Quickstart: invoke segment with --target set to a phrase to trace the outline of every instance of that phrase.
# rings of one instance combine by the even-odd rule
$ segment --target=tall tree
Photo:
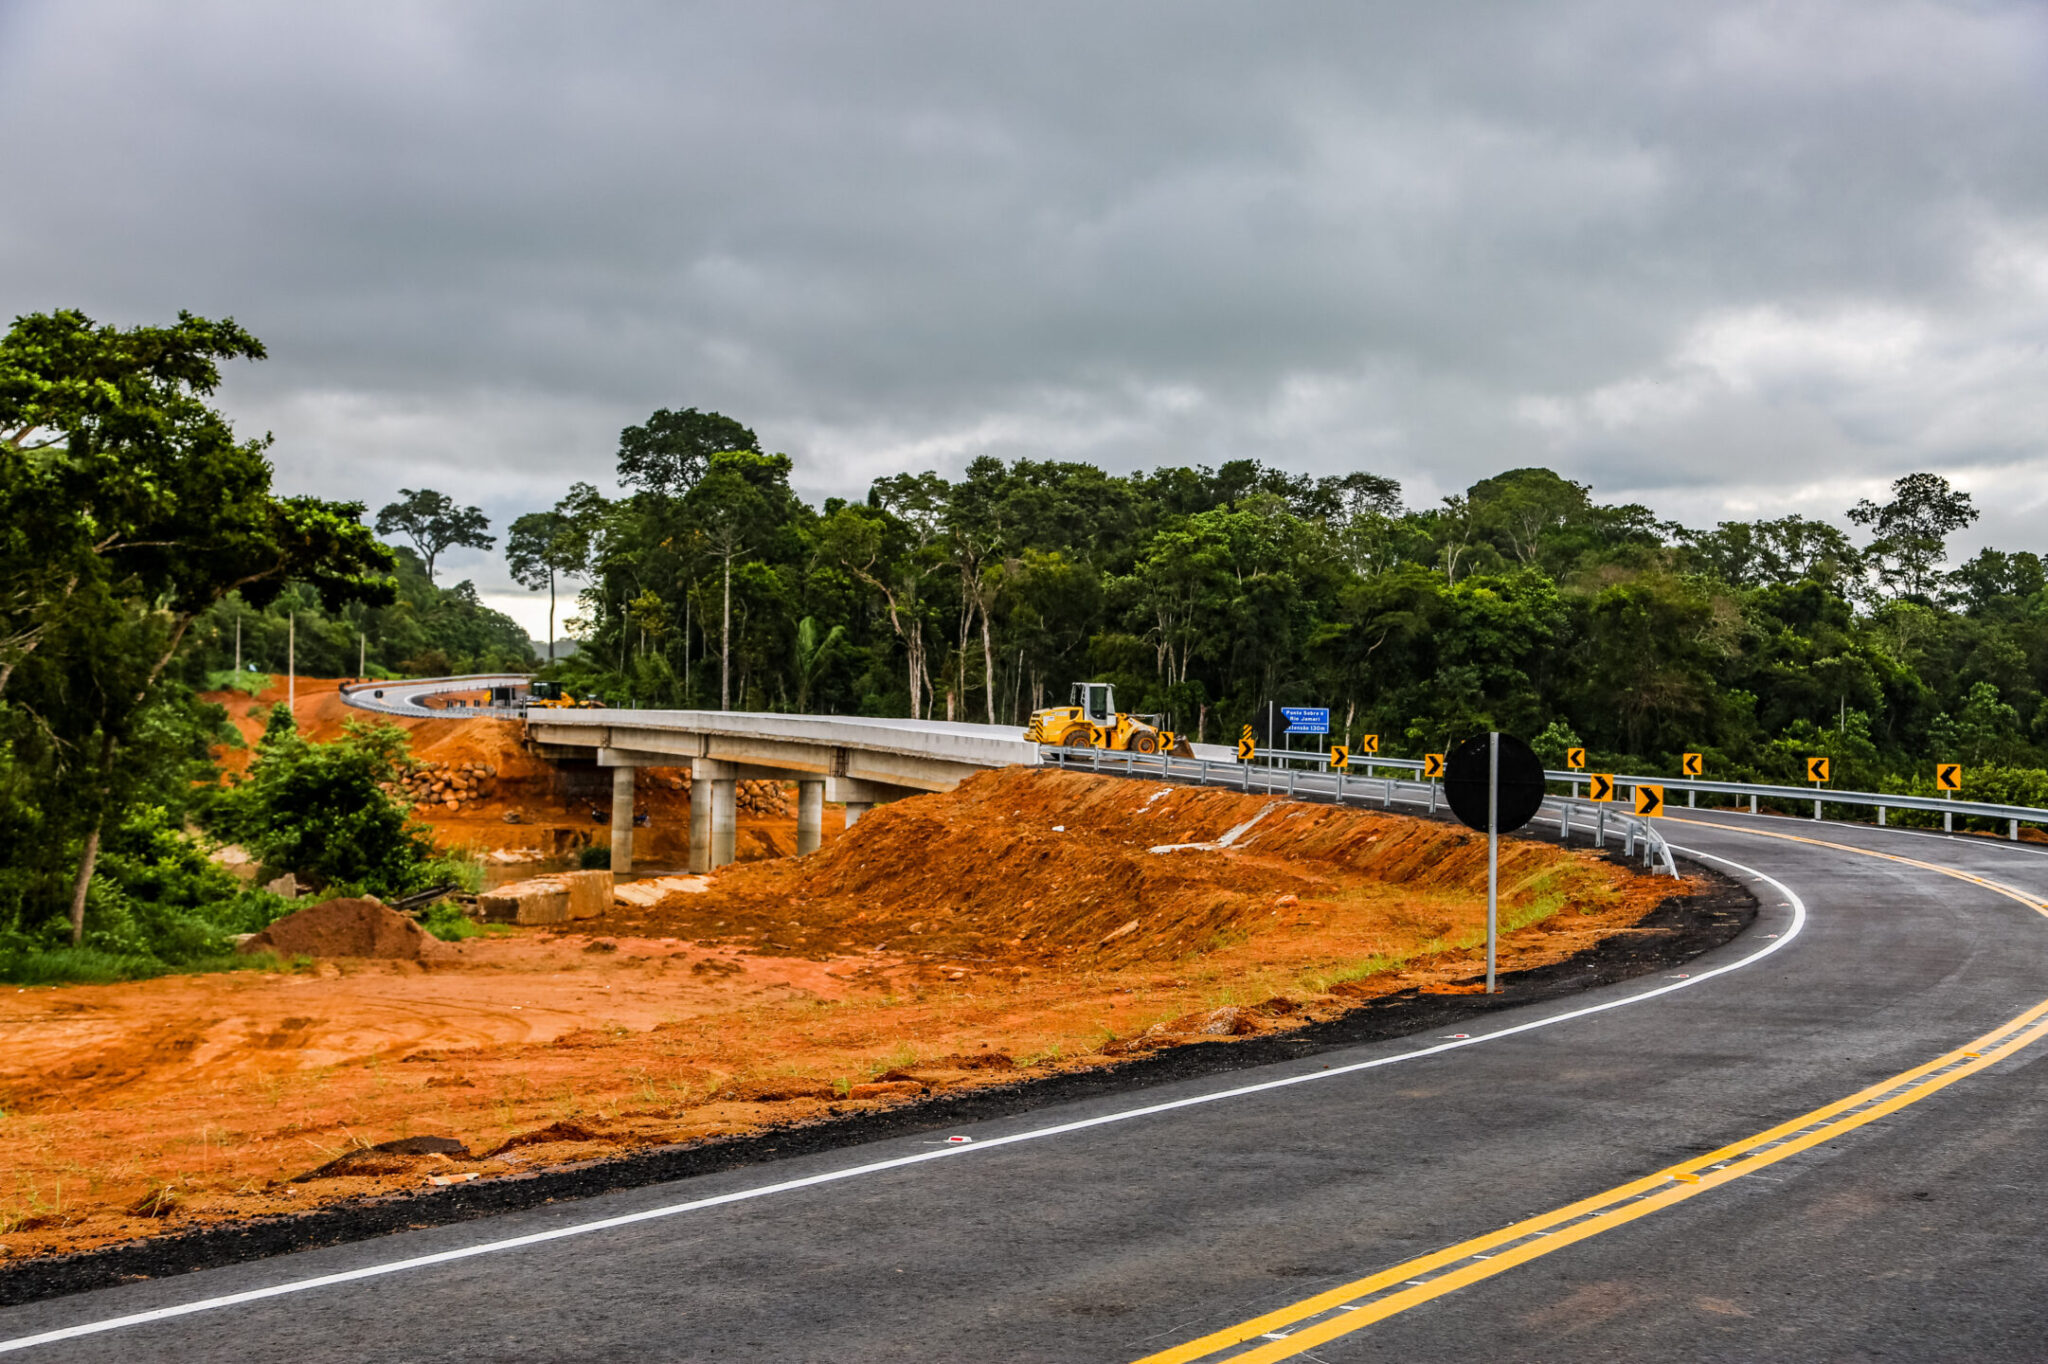
[[[430,581],[434,578],[437,556],[453,546],[488,550],[495,544],[495,537],[488,534],[489,520],[477,506],[458,507],[448,495],[429,489],[400,489],[400,500],[384,506],[377,514],[376,528],[379,535],[404,534],[419,552]]]
[[[711,454],[704,474],[685,499],[683,511],[721,565],[722,587],[720,647],[720,710],[731,709],[731,661],[734,564],[744,555],[759,550],[790,521],[795,498],[787,486],[791,462],[786,454],[767,455],[745,450],[730,450]]]
[[[1873,530],[1876,535],[1867,551],[1876,563],[1881,583],[1897,595],[1925,596],[1932,590],[1939,565],[1946,559],[1946,541],[1950,535],[1975,521],[1979,514],[1969,493],[1954,488],[1945,477],[1920,471],[1897,479],[1892,486],[1892,499],[1881,505],[1864,498],[1848,511],[1850,521]]]
[[[580,482],[552,510],[523,514],[509,526],[505,555],[514,580],[533,591],[545,587],[549,594],[548,661],[554,662],[557,577],[585,573],[592,547],[592,528],[577,510],[591,505],[597,496],[595,488]]]
[[[712,455],[730,451],[761,452],[755,433],[741,423],[717,413],[688,408],[679,412],[659,409],[643,424],[621,431],[617,461],[619,479],[626,487],[643,489],[661,499],[672,500],[686,496],[708,472]]]
[[[0,349],[0,426],[8,433],[0,473],[0,504],[42,518],[40,554],[63,565],[56,575],[11,553],[5,569],[10,607],[24,624],[8,629],[7,674],[55,633],[63,636],[63,671],[75,679],[66,721],[75,728],[72,751],[93,753],[71,775],[82,840],[69,910],[74,942],[82,938],[84,911],[115,789],[118,758],[196,618],[234,591],[260,607],[296,577],[332,598],[389,599],[391,556],[360,523],[362,505],[272,495],[267,440],[237,441],[227,420],[206,401],[218,386],[220,359],[263,355],[261,344],[235,325],[181,314],[177,327],[123,330],[99,326],[77,312],[19,318]],[[8,550],[37,550],[12,538]]]

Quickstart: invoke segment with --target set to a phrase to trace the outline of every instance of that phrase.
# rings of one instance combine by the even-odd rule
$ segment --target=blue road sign
[[[1281,707],[1281,713],[1288,723],[1287,734],[1324,735],[1328,733],[1330,712],[1328,708],[1290,707]]]

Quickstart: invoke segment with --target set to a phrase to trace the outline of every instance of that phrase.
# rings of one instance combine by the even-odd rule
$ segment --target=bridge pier
[[[610,828],[611,869],[615,877],[631,874],[633,856],[634,807],[636,767],[620,765],[612,768],[612,798]]]
[[[822,843],[823,812],[825,801],[825,782],[821,779],[800,780],[798,784],[796,851],[799,856],[815,851]]]
[[[689,761],[691,776],[689,807],[690,828],[689,869],[693,874],[705,874],[733,861],[736,829],[735,786],[737,774],[731,763],[699,758]]]

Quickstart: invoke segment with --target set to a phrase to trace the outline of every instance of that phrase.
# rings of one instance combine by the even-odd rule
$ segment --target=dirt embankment
[[[176,977],[129,985],[17,991],[0,1012],[0,1247],[18,1257],[474,1177],[489,1179],[615,1153],[867,1113],[936,1093],[1091,1067],[1183,1043],[1274,1033],[1337,1017],[1379,994],[1476,990],[1483,929],[1484,841],[1453,827],[1389,815],[1067,773],[1012,770],[981,775],[954,793],[886,805],[813,857],[729,868],[704,891],[558,934],[538,929],[453,945],[423,962],[324,961],[304,972]],[[1551,964],[1634,925],[1677,887],[1551,844],[1511,841],[1503,846],[1504,970]]]
[[[390,717],[350,707],[341,699],[339,680],[299,678],[292,710],[301,733],[322,743],[340,737],[347,721],[384,720],[406,730],[421,775],[404,793],[444,847],[479,853],[516,849],[557,858],[609,842],[611,771],[590,764],[563,766],[535,757],[524,745],[524,725],[516,720]],[[668,867],[686,866],[688,847],[688,785],[682,772],[649,768],[636,775],[635,810],[647,819],[634,835],[635,864]],[[736,851],[742,861],[791,855],[795,848],[795,816],[789,805],[750,789]],[[247,746],[216,749],[216,761],[229,774],[246,771],[270,706],[286,700],[286,679],[275,675],[257,697],[234,691],[204,693],[203,699],[223,705]],[[837,811],[827,809],[826,837],[836,837],[842,822]]]

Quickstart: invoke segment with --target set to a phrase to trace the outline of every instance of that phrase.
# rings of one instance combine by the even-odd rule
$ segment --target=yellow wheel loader
[[[531,686],[524,704],[526,709],[569,709],[602,708],[602,703],[591,699],[580,699],[565,691],[558,682],[534,681]]]
[[[1161,728],[1161,716],[1124,713],[1116,711],[1112,683],[1073,683],[1073,704],[1034,711],[1023,736],[1029,741],[1071,748],[1092,747],[1149,754],[1165,750],[1178,757],[1193,757],[1193,750],[1185,739]]]

